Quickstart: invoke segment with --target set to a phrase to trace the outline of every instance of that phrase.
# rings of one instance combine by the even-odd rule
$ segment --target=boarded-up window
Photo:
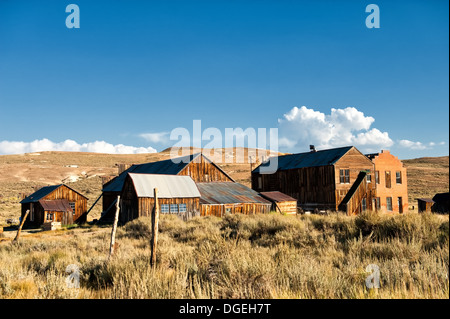
[[[385,182],[386,188],[391,188],[391,173],[390,171],[386,171],[385,174]]]
[[[403,213],[403,204],[402,197],[398,197],[397,202],[398,200],[398,205],[399,213]]]
[[[392,205],[392,197],[387,197],[386,200],[386,206],[388,211],[392,211],[393,210]]]
[[[396,174],[396,183],[398,184],[402,184],[402,176],[401,171],[397,171]]]
[[[340,169],[340,183],[350,183],[350,170],[348,169]]]
[[[379,173],[379,171],[375,171],[375,178],[376,184],[380,184]]]

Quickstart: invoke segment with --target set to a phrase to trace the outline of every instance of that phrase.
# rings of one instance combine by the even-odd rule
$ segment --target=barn
[[[252,188],[258,192],[279,191],[298,200],[298,206],[305,211],[322,210],[329,210],[333,211],[342,210],[351,215],[357,214],[362,211],[372,208],[372,198],[375,190],[372,182],[373,178],[374,165],[371,160],[354,147],[352,146],[316,151],[313,145],[310,152],[271,157],[252,171]],[[277,171],[269,173],[265,172],[265,168],[277,166]]]
[[[113,207],[116,199],[123,189],[124,183],[128,173],[143,174],[154,174],[171,175],[190,176],[196,182],[211,182],[215,181],[224,182],[233,182],[235,181],[217,165],[211,161],[201,153],[194,154],[182,157],[155,162],[133,165],[108,182],[103,185],[102,193],[103,199],[103,212],[102,219],[111,219],[114,211]]]
[[[278,191],[271,191],[269,192],[260,192],[260,195],[264,198],[270,201],[272,204],[271,210],[282,213],[289,214],[297,214],[297,200],[289,196]]]
[[[227,214],[252,214],[269,213],[272,205],[271,202],[261,197],[258,193],[242,184],[231,182],[201,182],[203,183],[196,183],[201,195],[200,200],[200,212],[201,216],[214,216],[221,217]]]
[[[58,222],[64,225],[69,225],[75,223],[82,223],[86,221],[87,203],[88,198],[78,192],[65,184],[59,184],[61,185],[47,186],[42,188],[27,197],[21,201],[21,219],[25,216],[26,210],[30,211],[25,222],[25,225],[38,227],[53,222]]]
[[[181,217],[185,220],[193,216],[199,215],[199,207],[200,193],[193,179],[189,176],[150,174],[143,174],[127,173],[124,184],[123,191],[121,192],[120,205],[119,221],[123,224],[134,219],[145,216],[150,216],[155,206],[154,189],[158,188],[158,201],[161,214],[175,214]]]

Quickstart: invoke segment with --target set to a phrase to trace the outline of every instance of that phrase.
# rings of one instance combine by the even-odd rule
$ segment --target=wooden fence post
[[[27,217],[30,212],[30,210],[26,210],[26,212],[20,224],[19,228],[15,237],[13,241],[15,242],[18,241],[22,228]]]
[[[112,256],[114,252],[115,239],[115,235],[116,233],[118,220],[120,208],[120,196],[118,196],[117,198],[116,207],[116,211],[113,226],[111,236],[110,251],[108,260],[109,259],[112,257]]]
[[[157,241],[158,233],[159,211],[158,193],[158,189],[154,188],[154,197],[155,203],[154,208],[152,212],[152,226],[151,247],[151,258],[150,262],[152,268],[156,265],[156,255]]]

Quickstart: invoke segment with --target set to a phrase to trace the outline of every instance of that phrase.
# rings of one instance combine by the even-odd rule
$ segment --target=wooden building
[[[75,223],[82,223],[86,221],[87,203],[87,198],[83,195],[63,183],[59,185],[47,186],[42,188],[27,197],[21,201],[21,218],[23,218],[27,210],[30,210],[29,214],[25,222],[25,225],[30,226],[41,226],[47,223],[59,222],[63,225],[69,225]]]
[[[125,170],[118,176],[109,181],[103,185],[102,195],[103,207],[103,212],[102,219],[111,219],[114,209],[115,200],[122,190],[128,173],[143,174],[156,174],[171,175],[190,176],[196,182],[212,182],[216,181],[225,182],[233,182],[235,181],[217,165],[211,161],[201,153],[155,162],[133,165]]]
[[[407,171],[402,162],[395,156],[386,150],[383,150],[379,153],[368,154],[367,156],[374,164],[374,176],[375,194],[373,200],[373,205],[375,209],[387,212],[393,212],[402,213],[408,211]]]
[[[260,192],[260,195],[264,198],[270,201],[272,204],[271,210],[274,211],[287,214],[297,214],[297,200],[287,195],[277,191],[271,191],[269,192]]]
[[[175,214],[185,219],[187,219],[193,216],[199,215],[199,207],[200,193],[194,181],[190,176],[142,174],[127,173],[124,184],[123,191],[121,192],[120,205],[119,220],[121,224],[143,216],[150,216],[155,206],[154,189],[158,188],[158,200],[161,214]]]
[[[305,211],[322,210],[329,210],[334,211],[343,210],[352,215],[368,209],[372,209],[372,199],[374,192],[373,177],[374,165],[371,160],[354,147],[345,147],[316,151],[313,146],[310,152],[272,157],[252,171],[252,187],[256,192],[279,191],[297,199],[299,207]],[[269,173],[264,172],[267,167],[276,167],[276,171]],[[365,173],[364,178],[361,178],[361,172]],[[345,198],[346,202],[342,203]]]
[[[434,202],[431,198],[417,198],[418,206],[418,212],[421,213],[427,213],[431,212],[431,207],[433,206]]]
[[[201,182],[203,183],[196,183],[201,195],[200,200],[200,212],[201,216],[214,216],[221,217],[227,214],[252,214],[269,213],[272,205],[270,201],[266,200],[253,190],[241,184],[233,182]]]

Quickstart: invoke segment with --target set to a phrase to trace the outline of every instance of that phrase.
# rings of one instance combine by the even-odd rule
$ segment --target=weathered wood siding
[[[273,202],[272,209],[274,211],[283,213],[288,214],[296,214],[297,212],[297,201],[284,201],[282,202]]]
[[[269,213],[271,209],[271,204],[246,203],[232,204],[209,204],[202,203],[200,206],[200,216],[211,216],[222,217],[228,214],[243,214],[247,215],[258,214]]]
[[[178,175],[189,175],[196,182],[202,182],[225,181],[232,181],[228,176],[215,165],[209,161],[202,156],[200,156],[194,160],[185,167]]]
[[[321,209],[336,209],[334,166],[321,166],[319,167],[311,167],[278,171],[272,174],[266,174],[252,173],[252,188],[257,191],[279,191],[288,195],[298,200],[298,204],[300,207],[308,205],[315,205]]]

